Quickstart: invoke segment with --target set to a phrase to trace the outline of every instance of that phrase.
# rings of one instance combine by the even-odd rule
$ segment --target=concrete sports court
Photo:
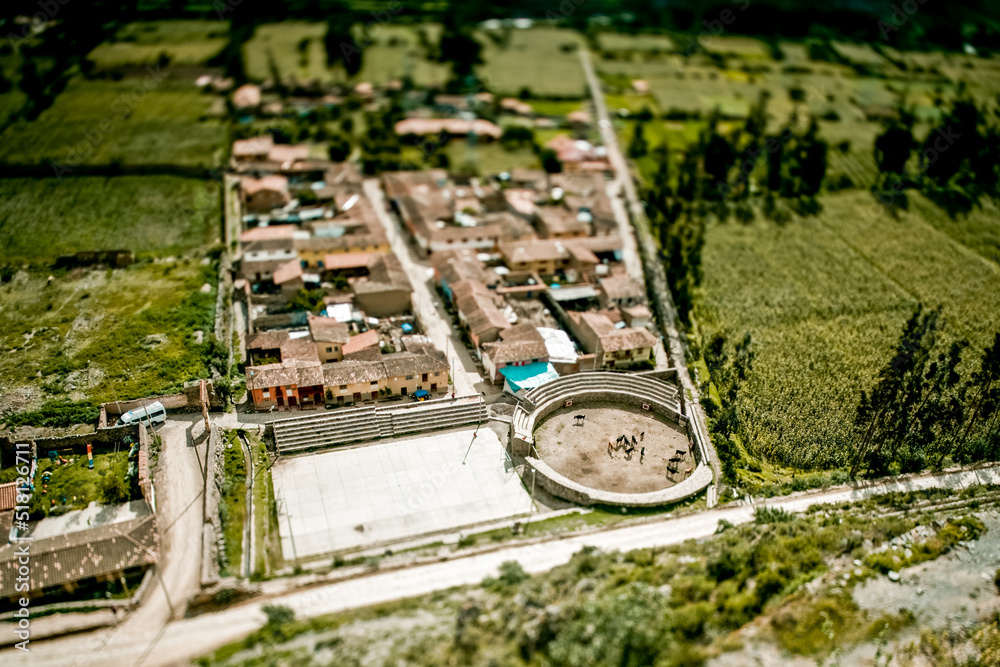
[[[512,469],[497,435],[487,427],[480,428],[465,463],[461,463],[476,430],[450,431],[370,445],[282,459],[272,468],[283,556],[287,560],[369,546],[523,515],[532,511],[532,501],[516,472]]]

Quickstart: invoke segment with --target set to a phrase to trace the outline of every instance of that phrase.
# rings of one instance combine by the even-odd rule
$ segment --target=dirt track
[[[688,476],[686,470],[695,468],[695,464],[687,435],[675,425],[657,419],[650,413],[616,404],[594,403],[560,410],[549,415],[534,432],[535,445],[538,455],[555,470],[573,480],[596,489],[626,493],[644,493],[671,487]],[[623,434],[637,437],[636,450],[629,456],[623,448],[608,454],[608,442],[614,445],[618,437]],[[669,459],[675,456],[677,450],[686,451],[677,464],[677,473],[668,472]],[[575,415],[586,415],[581,425],[575,425]],[[644,458],[640,453],[644,446],[646,450]]]

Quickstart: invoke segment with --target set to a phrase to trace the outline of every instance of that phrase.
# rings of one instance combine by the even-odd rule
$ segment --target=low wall
[[[527,457],[523,479],[526,483],[531,475],[534,482],[553,495],[584,506],[601,505],[628,507],[654,507],[671,504],[687,499],[701,492],[712,482],[712,469],[704,464],[699,464],[691,475],[680,483],[669,488],[652,492],[629,494],[599,490],[578,483],[557,472],[542,460]]]
[[[32,453],[44,458],[49,450],[64,450],[68,449],[79,454],[85,454],[87,444],[92,444],[95,452],[113,448],[116,444],[120,444],[125,436],[130,436],[136,441],[139,437],[139,424],[131,424],[99,429],[89,433],[60,436],[29,438],[12,438],[8,436],[0,436],[0,459],[5,467],[14,460],[16,451],[15,442],[26,442],[33,443]]]
[[[102,405],[103,412],[107,415],[108,421],[113,417],[117,417],[124,413],[158,401],[168,410],[180,410],[201,411],[200,381],[194,381],[186,385],[182,392],[173,394],[152,396],[126,401],[109,402]],[[211,379],[206,380],[210,408],[219,408],[223,406],[215,389]]]
[[[219,516],[220,489],[224,467],[224,451],[221,442],[221,431],[218,427],[212,426],[206,456],[208,468],[203,496],[202,556],[201,583],[203,587],[214,585],[219,580],[218,543],[222,537],[221,522]]]
[[[647,404],[652,413],[668,420],[683,428],[691,442],[691,435],[687,427],[688,421],[686,416],[651,398],[628,393],[624,390],[610,389],[589,389],[578,391],[571,396],[554,398],[530,411],[527,420],[527,436],[531,435],[540,421],[553,412],[564,407],[565,401],[571,398],[575,403],[585,404],[589,402],[616,403],[641,408]],[[531,439],[524,440],[516,436],[512,429],[511,442],[511,452],[513,456],[526,457],[531,454]],[[697,462],[701,463],[701,449],[693,448]]]

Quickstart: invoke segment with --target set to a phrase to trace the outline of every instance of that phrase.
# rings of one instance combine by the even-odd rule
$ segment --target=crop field
[[[483,45],[482,56],[484,64],[479,66],[477,72],[488,90],[500,96],[515,96],[526,87],[534,97],[550,97],[581,98],[586,97],[587,89],[577,49],[585,47],[583,38],[579,33],[565,29],[540,27],[528,29],[516,29],[509,32],[506,44],[498,45],[484,33],[476,36]]]
[[[883,56],[876,52],[872,46],[867,44],[832,41],[831,46],[835,52],[843,58],[855,64],[878,68],[892,68],[891,63]]]
[[[216,120],[201,120],[212,105],[212,96],[201,94],[191,83],[171,81],[165,69],[158,75],[117,82],[74,79],[47,110],[34,122],[18,121],[8,126],[0,137],[0,161],[13,164],[34,164],[51,161],[72,167],[78,164],[171,164],[209,168],[218,162],[225,137],[224,127]]]
[[[21,261],[48,261],[57,256],[88,250],[130,249],[140,257],[177,255],[204,248],[219,241],[220,190],[214,183],[193,179],[170,176],[119,176],[114,178],[96,177],[73,177],[62,179],[0,179],[0,245],[5,249],[2,262]]]
[[[451,168],[456,169],[462,169],[471,157],[474,161],[478,173],[483,175],[496,174],[516,168],[540,168],[539,157],[528,147],[512,150],[507,150],[498,143],[481,144],[476,146],[472,154],[465,140],[451,140],[444,149],[450,160]]]
[[[118,31],[113,39],[99,45],[88,56],[102,70],[121,66],[149,64],[156,63],[162,54],[168,56],[172,65],[201,65],[219,53],[227,43],[228,23],[220,21],[175,20],[171,21],[153,21],[127,24]]]
[[[602,32],[597,37],[598,46],[602,51],[615,53],[628,52],[646,53],[651,52],[671,52],[677,47],[674,42],[668,35],[648,34],[631,35],[622,33]]]
[[[408,74],[417,86],[443,86],[450,77],[450,65],[430,60],[429,48],[438,42],[441,30],[439,24],[419,24],[414,26],[392,25],[373,26],[367,29],[360,25],[355,28],[356,41],[364,46],[361,69],[356,78],[378,85],[393,80],[399,80]]]
[[[46,402],[57,400],[105,402],[179,391],[185,381],[207,376],[206,343],[196,344],[195,331],[202,331],[207,339],[214,327],[217,269],[211,264],[189,259],[169,262],[142,263],[123,269],[55,271],[53,284],[46,286],[49,270],[19,271],[10,282],[0,285],[0,385],[0,411],[34,409]]]
[[[769,57],[769,49],[766,43],[759,40],[747,37],[731,36],[716,36],[704,35],[699,37],[699,43],[706,51],[723,55],[731,55],[743,58],[758,59],[765,59]]]
[[[816,218],[797,218],[782,226],[761,220],[745,226],[734,222],[709,224],[704,252],[704,299],[699,317],[703,326],[725,330],[730,339],[751,333],[756,353],[753,374],[739,402],[749,440],[745,444],[752,454],[804,467],[834,465],[842,461],[848,430],[861,388],[870,386],[879,367],[885,363],[907,317],[918,301],[929,307],[944,306],[945,340],[964,337],[979,349],[1000,325],[1000,266],[971,249],[995,247],[996,237],[988,211],[958,226],[919,195],[911,194],[911,210],[895,220],[881,211],[867,191],[848,191],[822,197],[823,212]]]
[[[333,69],[327,67],[327,57],[323,40],[326,30],[326,23],[290,22],[266,24],[258,26],[252,38],[244,46],[244,57],[248,76],[254,80],[272,79],[275,68],[283,80],[311,81],[316,80],[326,83],[343,80],[345,74],[341,68]]]
[[[21,109],[27,100],[27,96],[19,88],[21,60],[17,53],[11,53],[6,55],[0,55],[0,73],[13,85],[8,92],[0,94],[0,129],[7,123],[11,115]]]

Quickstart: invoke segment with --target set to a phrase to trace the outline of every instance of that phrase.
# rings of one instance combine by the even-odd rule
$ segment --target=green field
[[[170,80],[166,70],[158,70],[159,74],[118,81],[74,79],[47,110],[35,122],[17,121],[0,134],[0,162],[12,164],[36,164],[51,161],[71,168],[80,164],[171,164],[209,168],[219,163],[226,134],[223,125],[215,120],[203,120],[212,105],[213,97],[200,93],[190,82]]]
[[[750,332],[756,353],[753,373],[739,403],[750,454],[802,467],[842,464],[853,414],[861,389],[871,387],[876,371],[887,362],[902,326],[918,301],[928,307],[943,306],[946,324],[943,340],[965,337],[980,349],[1000,326],[1000,266],[972,249],[996,252],[996,223],[987,213],[956,223],[919,195],[911,194],[911,211],[894,220],[865,191],[850,191],[822,197],[823,211],[817,218],[794,218],[784,226],[760,219],[746,226],[735,222],[709,224],[705,246],[703,296],[697,315],[703,328],[724,330],[732,340]]]
[[[113,475],[123,479],[128,467],[128,447],[123,445],[120,450],[94,453],[94,469],[89,468],[87,454],[78,452],[59,452],[68,463],[53,462],[46,456],[47,452],[39,450],[39,465],[35,480],[36,487],[31,506],[33,512],[55,513],[86,508],[91,501],[100,504],[115,504],[128,500],[105,493],[102,487],[107,476]],[[43,475],[47,470],[52,474],[47,485],[43,481]],[[119,488],[128,489],[128,484],[122,484]]]
[[[220,190],[213,182],[170,176],[119,176],[115,177],[84,177],[24,179],[16,178],[0,179],[0,244],[4,249],[3,263],[15,260],[39,261],[87,250],[129,249],[140,256],[167,256],[202,250],[219,239]]]
[[[35,409],[47,401],[60,400],[106,402],[179,391],[185,381],[209,376],[207,343],[195,344],[195,331],[203,331],[206,342],[213,329],[216,298],[217,269],[194,258],[175,262],[140,263],[125,269],[54,271],[55,281],[46,287],[49,270],[19,271],[10,282],[0,285],[0,385],[0,411]]]
[[[441,27],[437,24],[421,24],[409,26],[387,24],[371,28],[367,33],[360,24],[354,28],[357,43],[364,46],[361,69],[355,79],[365,81],[378,85],[409,76],[417,86],[443,86],[450,78],[451,70],[448,64],[434,61],[429,58],[429,48],[435,46],[440,38]]]
[[[178,20],[174,21],[154,21],[127,24],[116,33],[113,39],[98,46],[88,56],[100,68],[111,68],[129,65],[155,64],[164,53],[173,65],[201,65],[219,53],[227,43],[228,23],[221,21]]]
[[[516,96],[526,87],[532,96],[582,98],[587,96],[586,84],[576,48],[585,48],[582,36],[574,31],[554,28],[539,27],[535,28],[509,31],[507,44],[498,45],[484,33],[477,34],[477,39],[483,44],[482,57],[484,63],[477,68],[477,73],[488,90],[499,96]]]
[[[326,52],[323,42],[323,37],[326,31],[326,23],[288,22],[258,25],[252,38],[244,46],[244,57],[248,76],[253,80],[260,81],[273,78],[273,72],[276,67],[283,81],[296,80],[301,82],[318,81],[325,83],[343,80],[345,74],[341,68],[333,69],[327,67]],[[299,46],[305,39],[307,43],[305,50],[301,52]]]

